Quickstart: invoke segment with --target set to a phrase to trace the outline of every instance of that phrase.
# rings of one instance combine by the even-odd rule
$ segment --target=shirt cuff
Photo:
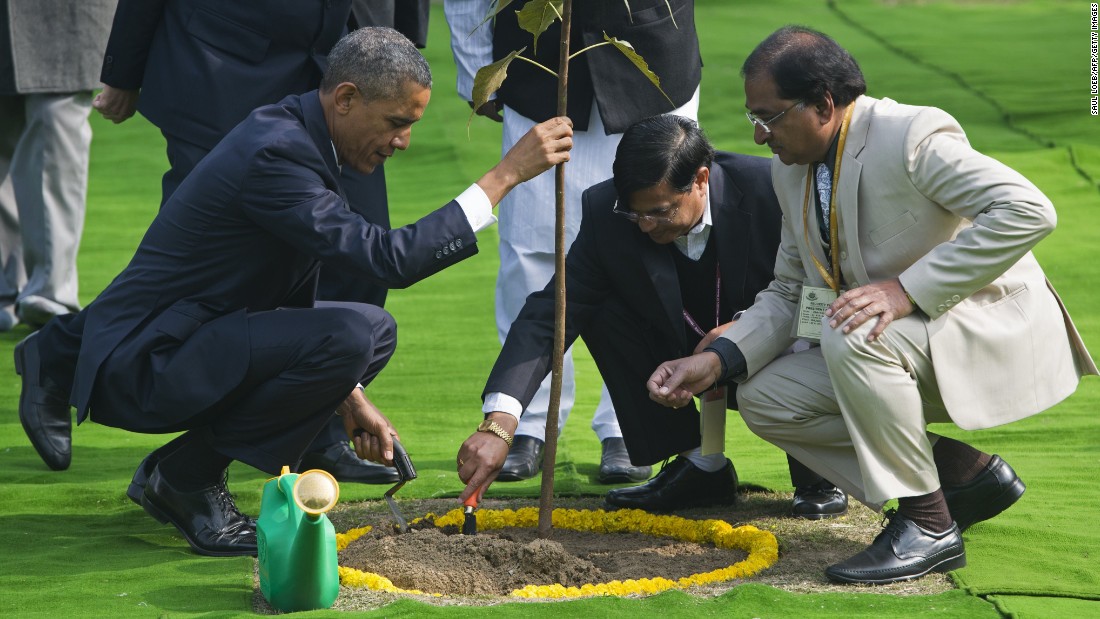
[[[743,354],[734,342],[725,337],[718,337],[704,350],[716,354],[720,359],[722,366],[722,373],[718,382],[724,384],[747,373],[747,363]]]
[[[487,228],[496,222],[497,218],[492,214],[493,206],[482,188],[475,183],[462,193],[455,200],[462,209],[472,229],[476,233]]]
[[[500,392],[493,392],[486,395],[483,404],[482,412],[486,415],[493,412],[503,412],[513,416],[519,421],[523,411],[523,406],[516,398]]]

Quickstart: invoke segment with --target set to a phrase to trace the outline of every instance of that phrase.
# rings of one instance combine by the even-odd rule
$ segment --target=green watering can
[[[325,514],[336,504],[339,494],[339,485],[328,472],[316,469],[299,474],[289,473],[289,467],[284,466],[280,475],[267,481],[264,486],[260,514],[257,524],[257,536],[260,588],[264,596],[275,609],[286,612],[328,608],[332,606],[339,592],[338,562],[334,527]]]

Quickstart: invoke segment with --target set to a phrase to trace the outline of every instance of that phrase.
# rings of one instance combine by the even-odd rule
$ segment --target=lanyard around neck
[[[720,325],[720,291],[721,287],[720,266],[716,264],[715,318],[715,323],[716,327]],[[683,316],[688,325],[701,337],[706,337],[706,331],[705,333],[685,307],[683,310]]]
[[[839,260],[839,246],[837,218],[837,189],[839,182],[843,152],[854,106],[854,102],[848,106],[845,113],[839,135],[830,193],[829,233],[831,266],[831,270],[826,270],[825,266],[811,253],[813,263],[829,287],[839,294],[841,275]],[[813,165],[807,168],[807,180],[803,206],[803,220],[806,245],[810,247],[808,211],[809,197],[813,189]]]

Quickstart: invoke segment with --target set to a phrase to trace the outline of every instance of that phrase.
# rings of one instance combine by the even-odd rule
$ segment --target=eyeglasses
[[[620,203],[618,199],[614,202],[612,212],[621,216],[633,223],[666,224],[670,222],[680,207],[682,201],[682,197],[674,206],[658,209],[646,214],[639,214],[633,211],[620,209]]]
[[[766,134],[773,133],[769,126],[777,121],[788,112],[795,107],[803,103],[800,99],[781,112],[765,121],[761,119],[751,112],[746,112],[746,116],[750,123],[763,129]]]

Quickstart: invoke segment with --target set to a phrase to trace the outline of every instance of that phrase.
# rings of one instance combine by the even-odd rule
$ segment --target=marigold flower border
[[[656,515],[640,510],[620,510],[616,511],[557,509],[552,511],[552,523],[555,528],[602,533],[634,532],[698,543],[713,543],[717,548],[745,550],[748,554],[747,559],[726,567],[673,580],[661,577],[626,580],[567,587],[557,583],[550,585],[529,585],[511,592],[509,596],[519,598],[573,598],[599,596],[650,595],[664,591],[751,577],[772,566],[778,559],[778,542],[773,534],[750,525],[734,527],[722,520],[692,520],[670,515]],[[476,511],[478,530],[491,530],[509,527],[536,527],[538,520],[538,508],[528,508],[499,510],[483,509]],[[443,594],[401,589],[381,575],[339,565],[340,582],[345,586],[362,587],[394,593],[429,595],[443,598]],[[413,524],[426,520],[441,528],[448,526],[461,527],[464,517],[462,509],[455,509],[439,517],[432,514],[413,520]],[[372,530],[367,526],[337,534],[337,550],[342,551],[348,544]]]

